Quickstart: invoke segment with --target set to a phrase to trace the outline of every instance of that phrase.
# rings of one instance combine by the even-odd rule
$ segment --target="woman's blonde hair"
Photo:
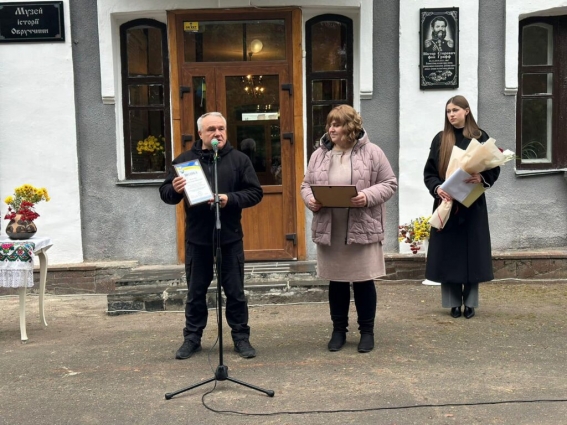
[[[362,119],[359,113],[350,105],[338,105],[329,112],[326,123],[326,131],[327,133],[332,122],[335,122],[345,129],[345,135],[347,139],[351,144],[355,143],[362,129]]]
[[[445,106],[445,123],[439,151],[439,174],[442,179],[445,179],[447,167],[449,162],[452,151],[456,141],[454,127],[450,122],[447,115],[447,106],[451,103],[463,109],[468,109],[469,113],[465,117],[465,124],[463,130],[464,137],[471,139],[481,137],[482,133],[475,120],[467,100],[464,96],[458,95],[448,100]]]

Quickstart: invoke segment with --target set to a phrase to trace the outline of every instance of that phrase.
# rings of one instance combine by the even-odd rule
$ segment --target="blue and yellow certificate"
[[[200,163],[198,159],[178,164],[174,164],[174,167],[178,175],[186,179],[185,194],[187,200],[190,206],[209,201],[214,199],[214,197]]]

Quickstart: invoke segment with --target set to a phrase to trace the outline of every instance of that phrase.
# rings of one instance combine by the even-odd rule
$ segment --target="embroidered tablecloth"
[[[29,239],[18,241],[9,239],[6,237],[0,237],[0,287],[16,288],[25,286],[28,287],[33,287],[34,283],[33,279],[34,257],[34,253],[38,252],[49,247],[53,244],[50,238],[35,236]]]

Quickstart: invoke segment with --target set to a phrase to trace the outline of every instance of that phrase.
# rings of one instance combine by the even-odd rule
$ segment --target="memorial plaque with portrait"
[[[458,71],[458,55],[459,45],[458,41],[459,29],[459,8],[434,8],[430,9],[420,9],[420,89],[458,88],[459,84]]]

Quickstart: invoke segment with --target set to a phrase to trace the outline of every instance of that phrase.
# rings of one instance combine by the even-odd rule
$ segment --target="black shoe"
[[[374,347],[374,338],[373,334],[369,334],[365,333],[361,335],[360,341],[358,347],[358,352],[363,353],[367,353],[371,351]]]
[[[177,350],[176,355],[176,359],[185,359],[189,358],[194,354],[200,351],[201,351],[202,348],[200,343],[196,343],[192,341],[188,340],[184,340],[184,342],[182,346]]]
[[[473,318],[471,317],[475,316],[475,311],[474,307],[471,307],[465,306],[464,313],[465,318],[468,319]]]
[[[256,355],[256,351],[251,345],[248,339],[242,339],[244,340],[239,340],[234,342],[234,351],[236,351],[241,357],[246,358],[254,358]]]
[[[332,336],[328,344],[328,349],[329,351],[334,352],[338,351],[342,348],[346,341],[346,332],[337,331],[333,331]]]
[[[451,308],[451,313],[450,313],[453,318],[457,318],[461,316],[461,306],[457,307],[455,307]],[[465,310],[466,312],[466,309]]]

